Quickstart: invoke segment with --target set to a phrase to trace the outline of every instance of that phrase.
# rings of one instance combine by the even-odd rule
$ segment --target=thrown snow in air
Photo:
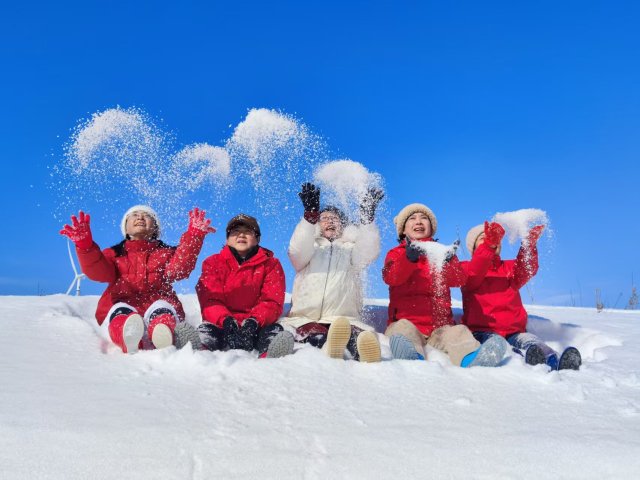
[[[500,212],[495,214],[492,220],[502,225],[511,244],[515,243],[518,240],[526,240],[529,231],[533,226],[540,225],[545,225],[548,234],[548,228],[549,220],[545,211],[538,209],[529,208],[531,209],[524,209],[508,212]]]

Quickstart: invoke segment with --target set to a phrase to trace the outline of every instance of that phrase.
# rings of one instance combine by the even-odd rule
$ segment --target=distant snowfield
[[[548,340],[553,347],[572,344],[582,351],[584,363],[580,371],[547,372],[543,366],[529,367],[516,354],[506,359],[501,367],[462,369],[451,365],[439,352],[429,352],[429,362],[388,360],[376,365],[330,359],[309,346],[284,359],[258,359],[246,352],[209,352],[169,349],[124,355],[96,335],[93,317],[97,297],[47,296],[43,297],[0,297],[0,355],[0,478],[5,479],[47,478],[56,479],[161,479],[259,478],[263,479],[406,478],[636,478],[640,469],[640,312],[550,307],[529,307],[531,330]],[[190,323],[200,322],[195,295],[182,296]],[[372,307],[379,321],[382,307]]]

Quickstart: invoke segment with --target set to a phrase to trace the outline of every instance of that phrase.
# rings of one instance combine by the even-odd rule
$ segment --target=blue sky
[[[206,2],[183,5],[159,2],[86,2],[26,3],[3,7],[0,17],[0,112],[2,177],[0,196],[4,234],[0,242],[0,295],[28,295],[64,292],[71,279],[64,239],[57,234],[62,223],[52,215],[60,198],[47,186],[52,166],[62,160],[63,146],[78,121],[106,108],[137,106],[160,119],[185,143],[205,141],[218,146],[250,108],[273,108],[294,114],[325,139],[337,156],[357,160],[384,177],[387,191],[384,214],[390,218],[407,203],[423,202],[438,215],[440,240],[448,242],[496,212],[528,208],[543,208],[551,218],[555,237],[543,240],[542,269],[524,299],[538,303],[593,306],[595,289],[600,289],[606,305],[624,307],[630,295],[632,276],[640,283],[638,175],[640,113],[640,5],[630,2],[357,2]],[[96,240],[104,247],[117,242],[121,233],[112,225],[96,226]],[[378,276],[380,262],[373,269],[372,295],[385,296],[387,291]],[[293,280],[283,244],[272,245],[266,235],[262,243],[276,251]],[[224,236],[208,238],[201,259],[219,249]],[[181,289],[188,292],[199,275],[199,268]],[[394,237],[385,233],[383,253],[394,245]],[[86,293],[99,293],[104,286],[86,284]],[[205,197],[201,206],[216,209]]]

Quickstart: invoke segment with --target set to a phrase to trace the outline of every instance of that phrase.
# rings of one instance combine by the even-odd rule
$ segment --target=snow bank
[[[92,327],[97,297],[56,297],[0,297],[0,317],[7,335],[0,336],[0,348],[6,361],[0,364],[0,462],[3,479],[230,478],[294,479],[303,478],[523,478],[635,478],[640,468],[640,364],[636,347],[640,342],[640,313],[571,308],[531,307],[533,330],[557,345],[573,344],[585,353],[581,371],[549,372],[542,366],[529,367],[514,353],[498,368],[458,369],[436,351],[428,351],[428,362],[388,360],[377,364],[332,360],[313,347],[304,347],[290,357],[261,360],[246,352],[211,352],[169,349],[124,355],[98,337]],[[192,295],[182,296],[189,322],[197,323],[197,298]]]

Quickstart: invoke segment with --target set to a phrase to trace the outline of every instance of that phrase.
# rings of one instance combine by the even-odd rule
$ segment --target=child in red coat
[[[196,288],[204,322],[197,329],[202,345],[210,350],[218,350],[226,348],[252,351],[255,347],[261,354],[265,354],[272,340],[283,330],[282,326],[275,323],[283,311],[285,288],[285,277],[281,264],[271,251],[260,246],[260,229],[256,218],[241,213],[230,220],[226,228],[227,242],[220,252],[209,257],[203,262],[202,273]],[[288,333],[288,339],[280,338],[287,341],[292,351],[292,336]]]
[[[501,247],[500,243],[505,231],[497,224],[500,229],[494,229],[492,241],[497,247],[489,269],[485,271],[477,271],[468,277],[467,281],[461,288],[463,300],[463,311],[462,323],[468,326],[480,342],[484,342],[496,335],[503,336],[517,351],[523,351],[527,364],[538,364],[545,363],[553,369],[578,369],[581,363],[580,353],[573,347],[567,347],[559,358],[557,353],[536,336],[526,331],[527,323],[527,313],[523,306],[519,291],[538,271],[538,259],[537,242],[544,229],[543,224],[532,228],[520,248],[516,260],[502,260],[500,256]],[[469,252],[475,257],[481,245],[488,241],[486,225],[478,225],[468,232],[466,242]]]
[[[173,282],[187,278],[194,268],[206,234],[215,232],[204,212],[196,208],[189,212],[189,228],[182,236],[178,247],[172,247],[159,240],[161,232],[160,223],[156,212],[148,206],[138,205],[129,209],[122,218],[121,231],[125,239],[120,243],[102,251],[93,240],[90,224],[90,216],[81,211],[78,216],[71,216],[72,225],[64,225],[60,233],[74,241],[82,272],[92,280],[109,284],[98,303],[96,314],[97,321],[111,340],[126,353],[134,353],[140,348],[162,348],[173,344],[177,326],[184,320],[184,310],[172,286]]]

